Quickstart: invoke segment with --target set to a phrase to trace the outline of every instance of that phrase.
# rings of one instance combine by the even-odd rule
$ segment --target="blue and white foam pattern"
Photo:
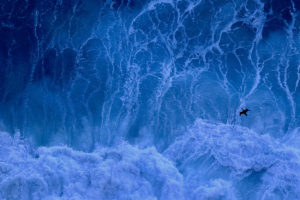
[[[153,147],[142,148],[123,143],[114,148],[97,147],[93,152],[87,153],[76,151],[64,146],[56,147],[43,147],[33,150],[22,140],[17,135],[13,138],[6,133],[1,132],[0,161],[0,196],[4,199],[147,199],[237,199],[300,199],[300,169],[299,132],[294,132],[292,138],[281,143],[268,135],[260,135],[244,127],[219,124],[212,124],[202,120],[197,120],[193,126],[164,151],[160,153]]]
[[[296,0],[89,0],[1,0],[0,8],[0,199],[205,199],[300,199],[299,133],[300,119],[300,2]],[[247,117],[239,115],[240,109],[246,107],[250,109]]]

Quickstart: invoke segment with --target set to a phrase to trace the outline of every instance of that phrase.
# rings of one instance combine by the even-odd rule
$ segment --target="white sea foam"
[[[300,183],[300,152],[297,148],[297,129],[292,134],[293,141],[287,140],[283,142],[266,135],[260,135],[244,127],[211,123],[199,119],[192,127],[161,154],[154,147],[150,147],[142,149],[124,142],[116,147],[98,147],[95,151],[88,153],[73,150],[68,147],[41,147],[34,151],[29,148],[26,143],[17,137],[13,138],[6,133],[0,133],[0,194],[2,199],[147,199],[151,200],[158,199],[166,200],[170,199],[299,199]]]
[[[40,199],[141,199],[151,200],[158,199],[183,199],[182,194],[182,177],[172,163],[157,152],[154,148],[140,149],[124,143],[116,148],[99,148],[91,153],[86,153],[73,150],[67,147],[42,147],[32,154],[20,140],[11,138],[7,133],[1,133],[0,160],[0,194],[3,199],[31,199],[29,200]]]
[[[293,147],[287,142],[282,142],[273,138],[268,135],[260,135],[253,131],[245,127],[219,124],[212,124],[202,120],[198,120],[187,132],[165,151],[164,155],[175,162],[179,170],[183,174],[186,196],[190,199],[293,199],[300,199],[300,168],[299,151],[292,142]],[[297,134],[295,130],[294,137],[298,138]]]

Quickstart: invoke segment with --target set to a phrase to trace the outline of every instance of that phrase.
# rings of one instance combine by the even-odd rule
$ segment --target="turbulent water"
[[[263,199],[300,199],[300,14],[300,1],[293,0],[41,0],[1,0],[0,7],[0,199],[32,200],[39,199],[120,199],[171,200],[226,199],[230,200]],[[240,108],[249,108],[248,116],[239,116]]]

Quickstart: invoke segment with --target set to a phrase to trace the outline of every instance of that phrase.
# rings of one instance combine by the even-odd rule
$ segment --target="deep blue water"
[[[0,7],[0,199],[181,199],[300,199],[300,86],[300,0],[104,0],[1,0]],[[239,116],[240,108],[249,108],[248,116]]]

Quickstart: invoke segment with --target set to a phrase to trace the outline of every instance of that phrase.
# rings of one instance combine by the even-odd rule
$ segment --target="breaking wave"
[[[124,199],[206,199],[300,199],[300,181],[300,152],[298,148],[300,140],[298,131],[293,133],[290,140],[279,141],[268,135],[260,135],[245,127],[220,124],[214,124],[198,119],[188,130],[163,152],[159,152],[153,147],[140,147],[123,142],[114,147],[107,148],[99,146],[93,151],[89,153],[74,150],[65,146],[41,147],[33,149],[17,136],[13,138],[7,133],[1,133],[0,160],[0,190],[2,199]]]
[[[45,0],[2,0],[0,8],[0,194],[2,199],[219,199],[300,199],[299,168],[300,86],[300,2],[295,0],[177,0],[55,0],[51,1]],[[248,117],[239,116],[240,109],[246,107],[250,109]]]

